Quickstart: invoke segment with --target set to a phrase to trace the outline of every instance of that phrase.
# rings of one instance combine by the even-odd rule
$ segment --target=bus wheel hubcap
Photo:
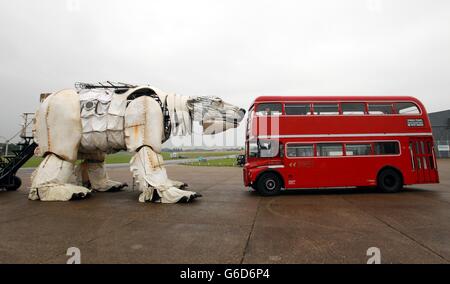
[[[276,183],[272,180],[267,180],[266,183],[266,188],[269,190],[274,190],[276,185]]]
[[[393,187],[394,186],[396,182],[395,183],[395,178],[392,176],[387,176],[385,179],[385,184],[390,187]]]

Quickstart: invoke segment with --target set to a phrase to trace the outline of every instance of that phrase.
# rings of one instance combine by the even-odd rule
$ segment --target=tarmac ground
[[[0,192],[0,263],[65,263],[70,258],[66,254],[68,247],[80,248],[82,263],[210,263],[215,264],[264,263],[366,263],[370,256],[366,255],[369,248],[376,247],[381,251],[381,263],[450,263],[450,160],[438,160],[441,184],[411,186],[396,194],[382,194],[369,189],[338,189],[289,191],[277,197],[261,197],[245,188],[242,181],[242,170],[238,168],[192,167],[169,164],[167,168],[170,178],[188,183],[191,190],[201,193],[204,197],[191,204],[178,204],[168,205],[138,202],[139,192],[131,188],[119,193],[95,193],[86,200],[66,202],[40,202],[27,200],[30,170],[20,170],[19,175],[25,183],[18,192]],[[132,183],[129,169],[125,167],[113,167],[109,172],[112,179]]]

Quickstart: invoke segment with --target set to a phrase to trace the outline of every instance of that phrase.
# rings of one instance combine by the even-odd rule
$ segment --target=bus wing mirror
[[[265,142],[266,143],[261,143],[260,145],[260,149],[263,150],[270,150],[271,148],[271,143]]]

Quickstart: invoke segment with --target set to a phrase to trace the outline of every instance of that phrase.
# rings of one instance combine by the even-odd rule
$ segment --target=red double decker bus
[[[364,187],[376,187],[385,192],[398,192],[405,185],[439,182],[432,132],[428,116],[424,106],[420,101],[412,97],[385,96],[381,97],[311,97],[292,97],[264,96],[256,99],[249,111],[246,134],[246,163],[243,170],[245,186],[250,186],[263,195],[274,195],[285,189],[309,188]]]

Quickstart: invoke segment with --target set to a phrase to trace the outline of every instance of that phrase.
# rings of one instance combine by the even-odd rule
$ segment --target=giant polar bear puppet
[[[186,183],[170,180],[167,176],[160,153],[163,143],[172,135],[186,135],[191,133],[193,120],[202,123],[204,134],[213,134],[237,127],[245,115],[245,110],[231,105],[216,97],[191,97],[169,94],[150,86],[111,85],[113,86],[82,84],[76,90],[68,89],[51,94],[41,104],[35,116],[34,131],[35,141],[38,145],[35,154],[45,158],[33,174],[29,199],[45,201],[66,201],[84,198],[92,191],[115,191],[121,189],[127,185],[109,180],[104,164],[106,155],[124,150],[135,153],[130,163],[131,171],[141,192],[139,202],[157,202],[166,203],[189,202],[202,195],[185,190]],[[81,164],[76,164],[77,160],[83,160]]]

